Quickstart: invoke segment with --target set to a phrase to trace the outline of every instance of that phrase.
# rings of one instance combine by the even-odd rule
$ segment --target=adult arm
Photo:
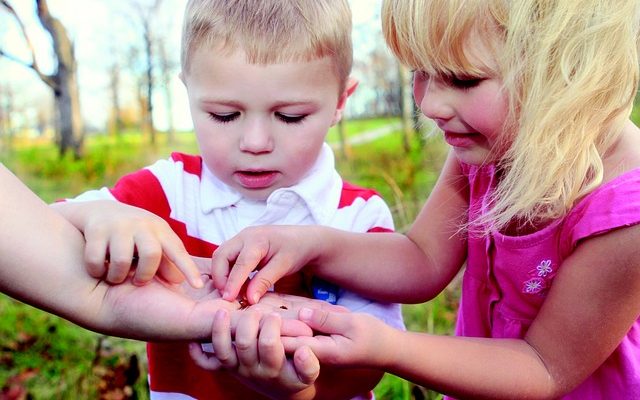
[[[86,274],[83,261],[84,241],[81,233],[36,196],[9,171],[0,164],[0,186],[4,189],[0,201],[1,214],[0,222],[0,291],[19,300],[58,315],[91,330],[124,337],[146,339],[190,339],[205,338],[210,335],[213,315],[220,307],[235,309],[238,305],[218,299],[196,302],[183,295],[173,287],[156,280],[143,287],[137,287],[128,282],[114,287]]]

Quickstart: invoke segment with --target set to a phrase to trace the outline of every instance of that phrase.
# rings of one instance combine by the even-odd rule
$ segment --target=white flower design
[[[540,264],[536,267],[537,273],[538,277],[545,277],[550,274],[553,270],[551,267],[551,260],[544,260],[540,262]]]
[[[524,285],[523,292],[533,294],[541,292],[544,288],[545,287],[545,283],[543,279],[539,278],[532,278],[525,282],[524,281]]]

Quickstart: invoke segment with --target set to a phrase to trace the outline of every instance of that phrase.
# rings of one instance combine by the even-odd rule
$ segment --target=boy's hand
[[[62,214],[83,232],[86,241],[85,252],[85,261],[89,274],[96,278],[102,278],[111,283],[121,283],[133,272],[132,282],[137,285],[142,285],[150,281],[157,274],[170,283],[180,283],[186,278],[190,285],[200,288],[203,284],[199,271],[180,240],[163,219],[146,210],[114,201],[103,200],[99,201],[57,203],[51,206]]]
[[[250,304],[254,304],[282,277],[299,271],[309,261],[313,247],[313,238],[308,233],[311,227],[289,226],[258,226],[244,229],[239,234],[222,244],[213,254],[211,270],[213,282],[225,300],[233,300],[238,296],[243,285],[253,271],[259,269],[247,285],[246,296]]]
[[[225,310],[219,310],[214,317],[212,336],[212,345],[214,353],[204,353],[200,345],[195,344],[190,347],[191,356],[199,366],[209,370],[226,369],[251,388],[272,397],[285,398],[303,391],[314,391],[313,385],[319,374],[320,368],[317,358],[308,348],[300,348],[295,351],[292,358],[287,358],[282,342],[281,335],[292,336],[311,336],[311,329],[293,329],[292,321],[301,322],[296,319],[299,310],[303,307],[334,310],[343,310],[342,307],[311,299],[273,293],[269,293],[257,303],[244,310],[230,313]]]

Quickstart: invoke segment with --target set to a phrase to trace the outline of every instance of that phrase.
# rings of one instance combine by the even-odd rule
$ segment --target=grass
[[[7,398],[12,393],[19,393],[32,399],[125,398],[147,399],[145,346],[142,342],[106,337],[80,328],[69,322],[5,297],[0,297],[0,376],[1,398]],[[48,143],[14,143],[13,150],[0,152],[0,160],[47,202],[75,195],[88,189],[112,184],[119,176],[166,157],[174,150],[193,153],[197,151],[194,135],[186,132],[176,135],[176,142],[169,146],[164,135],[159,135],[157,144],[151,147],[140,134],[130,133],[120,137],[92,136],[87,138],[85,159],[78,161],[68,158],[60,159],[54,147]],[[428,139],[426,147],[419,147],[417,139],[410,154],[404,154],[399,132],[363,145],[353,146],[350,160],[337,159],[337,167],[346,179],[359,185],[375,187],[393,208],[398,229],[405,229],[413,218],[434,183],[443,155],[443,145],[438,139]],[[404,312],[409,329],[428,332],[451,333],[456,293],[446,292],[429,304],[405,306]],[[386,375],[375,391],[378,399],[440,398],[437,393],[432,393],[391,375]],[[381,118],[372,120],[350,121],[345,126],[348,137],[396,121]],[[337,132],[333,127],[328,136],[328,142],[337,142]],[[131,368],[132,364],[139,365],[140,371]],[[140,376],[131,385],[126,383],[136,377]]]

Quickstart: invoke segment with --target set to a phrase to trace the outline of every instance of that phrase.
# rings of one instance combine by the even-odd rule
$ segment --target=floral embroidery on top
[[[523,284],[522,292],[528,294],[534,294],[545,295],[551,284],[552,279],[555,275],[554,270],[552,267],[552,261],[547,259],[548,260],[543,260],[533,269],[529,271],[530,279],[526,280]]]
[[[545,277],[550,274],[553,270],[551,267],[551,260],[544,260],[535,268],[538,272],[538,276],[543,277]]]

